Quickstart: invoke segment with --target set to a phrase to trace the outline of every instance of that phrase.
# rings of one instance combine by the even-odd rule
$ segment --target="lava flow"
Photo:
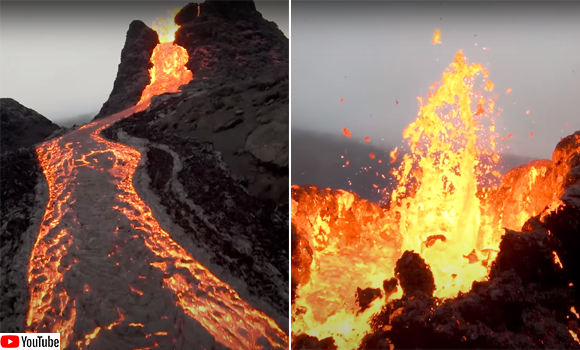
[[[48,184],[49,199],[39,233],[31,254],[28,275],[30,298],[26,327],[27,332],[57,332],[61,334],[62,348],[86,348],[99,341],[99,348],[151,348],[167,344],[172,348],[179,342],[194,347],[211,347],[211,338],[232,349],[260,349],[266,341],[272,348],[287,348],[288,336],[272,319],[243,300],[237,292],[213,274],[170,236],[154,217],[151,209],[139,196],[133,185],[135,171],[141,158],[140,152],[128,146],[103,139],[99,133],[113,123],[148,107],[153,96],[163,93],[179,91],[180,86],[188,83],[194,76],[183,66],[188,60],[187,51],[172,42],[177,27],[171,20],[154,27],[160,35],[160,43],[152,54],[151,82],[144,90],[138,105],[84,126],[57,139],[50,140],[37,148],[38,157]],[[183,323],[190,324],[190,329],[181,329]]]
[[[418,97],[420,108],[417,119],[407,127],[403,134],[408,143],[407,150],[393,174],[399,183],[390,196],[388,210],[366,204],[355,204],[355,196],[351,193],[339,190],[332,193],[328,189],[311,196],[298,196],[292,200],[292,223],[311,248],[312,261],[306,264],[308,272],[297,287],[293,308],[293,334],[306,334],[320,338],[333,337],[338,348],[357,348],[363,336],[370,331],[370,317],[378,312],[388,298],[400,298],[402,291],[375,299],[364,310],[360,307],[357,298],[357,287],[383,290],[383,281],[393,278],[395,264],[405,250],[418,252],[431,268],[436,284],[435,297],[449,298],[470,290],[473,282],[486,279],[491,262],[495,259],[503,232],[501,222],[494,221],[486,213],[486,194],[501,175],[494,169],[500,158],[496,150],[496,135],[493,117],[494,100],[483,96],[493,90],[494,84],[488,79],[488,72],[479,64],[469,64],[460,50],[451,64],[443,74],[441,82],[432,85],[425,104]],[[317,190],[294,187],[293,190],[313,193]],[[482,91],[473,92],[475,83],[483,83]],[[404,153],[400,148],[390,153],[394,163],[397,152]],[[436,32],[433,42],[438,41],[440,33]],[[360,222],[355,228],[352,222]]]

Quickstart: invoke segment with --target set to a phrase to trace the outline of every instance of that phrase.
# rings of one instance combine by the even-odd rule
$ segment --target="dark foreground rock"
[[[148,140],[146,169],[151,181],[150,186],[177,225],[196,238],[194,240],[212,252],[211,261],[245,281],[251,294],[267,302],[283,315],[288,313],[288,222],[288,206],[253,196],[245,188],[241,180],[231,174],[218,153],[213,150],[210,144],[175,135],[171,137],[160,131],[151,121],[159,116],[174,101],[169,99],[146,111],[139,113],[116,124],[103,132],[104,136],[118,141],[118,131],[124,131],[131,136]]]
[[[10,152],[2,153],[0,160],[0,226],[0,332],[20,332],[24,330],[17,327],[18,324],[23,324],[23,320],[16,320],[14,316],[24,314],[28,304],[28,295],[23,295],[22,290],[27,290],[26,276],[29,256],[33,241],[28,240],[24,233],[32,226],[35,207],[44,205],[47,203],[37,203],[36,194],[36,187],[42,179],[42,172],[34,147],[29,147]]]
[[[0,128],[1,132],[0,143],[0,152],[7,152],[12,151],[21,147],[29,147],[41,142],[51,135],[55,131],[61,128],[48,119],[35,111],[22,105],[11,98],[0,98]]]

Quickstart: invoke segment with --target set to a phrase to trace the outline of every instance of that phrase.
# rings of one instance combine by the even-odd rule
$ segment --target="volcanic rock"
[[[501,218],[503,227],[517,231],[521,230],[524,223],[528,218],[538,215],[545,207],[563,196],[567,177],[570,172],[572,159],[577,152],[579,145],[578,132],[563,139],[559,142],[552,155],[552,160],[536,160],[508,171],[503,177],[499,186],[487,193],[483,202],[488,209],[485,214],[493,217],[492,221],[497,221]]]
[[[121,111],[134,105],[140,100],[142,92],[146,86],[150,83],[150,78],[149,69],[153,66],[150,60],[153,50],[159,42],[157,33],[139,20],[134,20],[130,25],[126,35],[126,41],[121,53],[121,61],[118,67],[117,75],[110,96],[94,119],[98,119]]]
[[[332,337],[325,338],[319,341],[318,338],[303,334],[293,338],[292,347],[293,350],[336,350],[337,348],[334,341]]]
[[[29,147],[35,144],[42,142],[54,132],[61,128],[48,119],[35,111],[24,106],[13,99],[9,98],[0,98],[0,127],[2,135],[0,139],[0,149],[2,153],[12,151],[21,147]]]
[[[36,206],[46,205],[46,203],[38,203],[36,196],[36,188],[42,175],[42,171],[34,147],[28,147],[9,152],[3,152],[0,156],[0,213],[0,235],[0,332],[21,332],[24,321],[18,317],[26,313],[28,293],[23,291],[27,291],[27,282],[26,278],[28,258],[33,244],[33,236],[28,237],[24,234],[35,222],[34,214]],[[4,134],[1,139],[4,143]]]
[[[393,277],[391,279],[383,281],[383,290],[385,291],[386,299],[388,299],[392,294],[396,293],[398,289],[397,287],[398,283],[397,279]]]
[[[356,300],[361,308],[359,312],[362,312],[367,309],[374,300],[381,297],[381,293],[380,289],[375,289],[371,288],[361,289],[357,286]]]
[[[432,296],[435,289],[434,279],[430,268],[420,256],[419,254],[409,251],[405,251],[399,260],[397,261],[395,269],[395,276],[400,282],[402,288],[405,295],[409,296],[421,293],[430,296]]]
[[[151,180],[150,187],[159,199],[162,206],[166,208],[174,223],[193,236],[198,243],[210,250],[210,261],[234,276],[239,276],[246,282],[249,293],[272,307],[281,315],[287,315],[289,282],[288,253],[288,207],[250,194],[244,187],[242,180],[232,174],[218,152],[208,143],[175,135],[170,136],[160,130],[152,121],[180,101],[174,97],[159,100],[148,109],[123,120],[103,131],[103,136],[119,142],[122,134],[145,140],[147,145],[144,155],[147,173]]]
[[[193,72],[196,79],[200,77],[206,77],[211,80],[241,80],[252,78],[275,80],[288,74],[289,52],[289,41],[273,22],[267,21],[256,9],[253,1],[225,1],[209,0],[200,4],[192,3],[185,6],[175,17],[175,22],[181,26],[176,33],[175,43],[183,47],[188,51],[190,59],[186,66]]]

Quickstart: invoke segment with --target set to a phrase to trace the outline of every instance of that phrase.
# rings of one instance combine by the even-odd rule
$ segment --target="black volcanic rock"
[[[432,296],[435,289],[435,285],[433,275],[430,268],[420,256],[419,254],[409,251],[405,251],[399,260],[397,261],[395,269],[395,275],[399,281],[405,295],[414,295],[418,293],[422,293],[427,295]]]
[[[134,105],[139,101],[143,90],[150,82],[149,70],[152,66],[150,60],[153,50],[159,42],[157,33],[142,22],[138,20],[134,20],[130,25],[126,35],[126,41],[121,53],[121,61],[119,65],[117,74],[112,91],[108,99],[103,105],[100,111],[94,119],[99,119],[121,111]]]
[[[302,334],[292,339],[292,350],[335,350],[338,348],[335,344],[334,339],[330,337],[319,340],[318,338],[306,335],[307,334]]]
[[[252,78],[288,76],[289,52],[289,41],[273,22],[267,21],[256,9],[253,1],[225,1],[209,0],[200,4],[192,3],[185,6],[175,17],[175,22],[181,26],[176,33],[175,43],[183,47],[188,51],[190,59],[186,66],[193,72],[196,79],[206,77],[211,80],[235,80]]]
[[[356,300],[361,308],[359,312],[362,312],[367,309],[374,300],[381,297],[381,290],[379,289],[368,288],[364,289],[357,287]]]
[[[33,241],[24,234],[34,223],[34,217],[35,206],[38,206],[36,195],[36,187],[42,179],[42,171],[34,147],[28,147],[9,152],[3,152],[0,156],[0,291],[0,332],[23,332],[18,326],[17,315],[26,313],[28,293],[22,293],[22,285],[26,285],[26,274],[28,257],[32,248]],[[2,139],[3,143],[5,136],[3,132]]]
[[[29,147],[44,141],[47,137],[60,128],[59,126],[53,123],[48,119],[35,111],[24,106],[13,99],[9,98],[0,98],[0,114],[1,122],[0,126],[1,134],[1,144],[0,148],[1,152],[9,152],[22,147]]]
[[[132,136],[148,140],[146,169],[151,180],[150,188],[157,195],[176,225],[194,236],[199,245],[204,246],[211,252],[210,259],[233,276],[238,276],[245,281],[250,294],[266,302],[280,314],[287,316],[289,296],[288,229],[288,206],[251,195],[243,186],[242,181],[230,173],[219,153],[215,152],[210,144],[193,139],[163,133],[153,122],[177,100],[161,95],[151,107],[117,123],[103,131],[103,136],[119,142],[118,132],[122,131]],[[180,171],[175,170],[175,156],[178,160]]]

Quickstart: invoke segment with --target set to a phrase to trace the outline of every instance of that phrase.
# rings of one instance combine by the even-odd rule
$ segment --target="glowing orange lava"
[[[500,175],[492,167],[500,160],[496,150],[496,136],[493,118],[494,101],[490,98],[483,98],[481,90],[474,94],[473,87],[476,79],[482,79],[487,92],[493,91],[493,83],[487,79],[489,73],[479,64],[468,64],[460,50],[439,83],[433,84],[425,103],[419,98],[420,108],[417,119],[407,127],[403,134],[408,143],[408,153],[402,155],[400,166],[392,171],[399,184],[390,196],[390,209],[383,212],[368,212],[369,206],[362,204],[355,208],[354,194],[343,191],[325,197],[326,204],[311,201],[307,198],[292,202],[292,223],[299,229],[313,251],[308,282],[298,285],[292,310],[293,316],[292,330],[295,335],[303,333],[321,338],[333,337],[338,348],[357,348],[363,336],[370,331],[369,319],[385,304],[385,296],[376,299],[362,312],[355,299],[356,287],[381,289],[385,280],[393,277],[394,264],[404,250],[419,252],[432,269],[436,285],[435,295],[442,298],[454,297],[460,292],[469,292],[472,282],[486,278],[489,264],[495,257],[503,230],[484,215],[484,205],[476,193],[487,185],[483,181],[487,174]],[[326,214],[330,207],[337,212],[339,223]],[[391,151],[391,162],[396,161],[399,149]],[[353,222],[363,223],[355,229],[347,227]],[[390,297],[401,297],[401,290]]]
[[[439,29],[435,29],[434,34],[433,32],[433,37],[432,44],[441,44],[441,30]]]
[[[160,40],[151,57],[154,67],[150,70],[151,82],[144,90],[138,104],[121,112],[86,125],[59,138],[48,141],[37,148],[38,158],[49,186],[49,199],[40,229],[30,257],[28,280],[30,293],[30,301],[26,324],[26,332],[57,332],[61,334],[62,348],[74,343],[79,349],[88,347],[101,333],[110,331],[125,322],[126,316],[117,309],[118,319],[110,324],[98,326],[86,334],[75,334],[73,330],[77,317],[75,296],[70,297],[63,285],[64,274],[78,261],[74,254],[69,254],[75,232],[81,224],[69,207],[76,202],[75,189],[83,185],[77,177],[80,168],[86,167],[101,174],[114,177],[115,201],[106,214],[113,218],[123,214],[131,223],[131,227],[139,232],[143,243],[159,260],[148,263],[151,267],[164,271],[162,287],[176,295],[176,305],[198,322],[220,343],[233,349],[259,349],[260,339],[264,339],[274,348],[288,348],[288,336],[271,318],[244,301],[236,291],[213,274],[187,251],[174,241],[153,216],[152,210],[139,196],[133,186],[133,177],[142,156],[138,150],[122,144],[109,141],[100,136],[101,131],[116,122],[148,107],[153,96],[164,93],[179,91],[180,86],[188,83],[193,77],[192,73],[184,67],[188,60],[187,50],[172,43],[177,27],[171,19],[180,9],[175,9],[170,19],[157,19],[153,27],[159,34]],[[108,155],[106,160],[113,161],[111,165],[103,165],[94,157]],[[129,290],[138,296],[145,294],[133,285],[129,285]],[[144,324],[131,321],[127,326],[142,328]],[[85,284],[81,292],[91,293],[91,286]],[[154,336],[168,336],[168,331],[157,331]],[[118,228],[110,235],[116,237]],[[139,279],[149,278],[139,275]]]

